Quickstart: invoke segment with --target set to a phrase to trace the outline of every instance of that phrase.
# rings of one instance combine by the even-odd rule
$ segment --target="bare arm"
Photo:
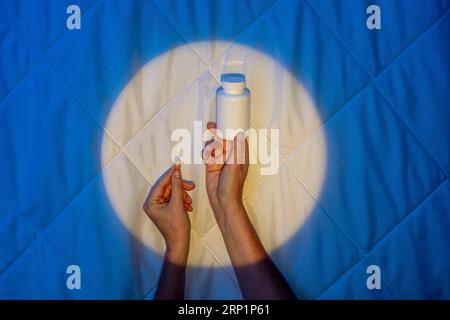
[[[184,299],[186,265],[188,254],[188,248],[186,249],[180,249],[180,251],[167,251],[157,289],[155,296],[155,300],[169,299],[170,300],[180,300]]]
[[[181,173],[181,165],[179,162],[164,173],[151,189],[145,202],[143,208],[149,217],[159,230],[164,238],[166,245],[166,252],[161,274],[155,296],[155,299],[175,299],[179,300],[184,299],[185,281],[185,273],[188,256],[191,224],[187,212],[192,210],[192,198],[185,192],[194,189],[195,185],[191,182],[182,180]]]
[[[247,175],[249,163],[248,158],[248,143],[242,136],[233,142],[228,142],[217,140],[211,142],[205,147],[203,155],[206,163],[206,181],[208,196],[239,283],[240,288],[244,299],[296,299],[295,295],[281,273],[267,254],[249,218],[242,202],[243,186]],[[215,125],[211,124],[207,127],[214,133]]]
[[[261,243],[259,238],[249,219],[244,207],[242,203],[231,203],[224,208],[224,212],[218,214],[222,214],[227,217],[219,225],[228,252],[244,299],[268,299],[279,300],[296,299],[295,295],[286,281],[283,276],[267,254]]]

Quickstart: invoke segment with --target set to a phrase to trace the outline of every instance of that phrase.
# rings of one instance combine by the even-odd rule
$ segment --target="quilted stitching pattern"
[[[80,2],[83,12],[83,31],[69,32],[56,23],[65,13],[65,2],[39,7],[33,17],[25,15],[24,0],[0,4],[0,51],[21,52],[14,61],[0,59],[0,146],[8,155],[0,158],[0,196],[1,226],[8,248],[0,251],[0,295],[5,298],[38,297],[30,288],[45,288],[41,297],[76,298],[151,298],[158,275],[148,261],[160,261],[159,256],[132,241],[115,216],[103,188],[102,171],[130,168],[134,184],[145,190],[155,178],[147,173],[132,151],[134,137],[147,133],[148,123],[162,121],[170,112],[171,103],[194,87],[216,82],[214,63],[229,47],[200,47],[196,40],[225,38],[263,49],[298,74],[317,104],[324,122],[288,134],[298,138],[294,144],[282,145],[281,152],[287,156],[279,175],[311,200],[305,206],[316,206],[306,229],[272,255],[300,297],[310,298],[362,298],[449,297],[448,287],[416,281],[417,275],[425,273],[434,279],[448,279],[442,270],[449,270],[447,229],[449,225],[448,88],[450,73],[447,47],[433,44],[445,40],[449,29],[449,1],[438,1],[430,10],[408,5],[406,1],[380,1],[384,12],[419,22],[396,38],[383,33],[368,38],[359,14],[365,12],[366,2],[342,1],[258,1],[243,5],[235,24],[220,20],[222,7],[198,1],[192,9],[170,1],[140,2],[96,0]],[[158,108],[136,119],[141,129],[119,135],[108,131],[109,159],[117,159],[101,169],[99,151],[108,112],[118,93],[140,66],[153,57],[179,44],[190,44],[193,65],[180,67],[186,76],[155,89],[161,92],[154,104]],[[192,267],[188,273],[188,291],[197,293],[191,297],[234,298],[240,296],[234,275],[220,249],[208,247],[217,233],[212,224],[202,228],[206,233],[194,233],[192,245],[209,265],[199,273]],[[304,151],[320,132],[327,134],[330,158],[325,187],[321,195],[312,193],[311,180],[300,164],[308,154]],[[365,263],[378,263],[384,271],[382,292],[369,293],[365,287]],[[84,270],[82,292],[65,291],[65,265],[75,262]],[[264,178],[245,193],[246,201],[266,193],[264,181],[280,177]],[[433,86],[417,90],[424,82],[414,78],[415,74],[442,80]],[[270,127],[270,119],[261,114],[251,118],[256,127]],[[195,25],[186,12],[205,13]],[[427,112],[422,108],[431,99],[437,109]],[[387,17],[385,31],[399,28]],[[425,263],[417,252],[431,254]],[[405,263],[417,260],[417,270]],[[120,43],[131,44],[140,54],[124,46]],[[73,69],[89,71],[89,78]],[[407,249],[399,252],[397,242]],[[300,42],[309,46],[297,46],[296,38]],[[389,257],[403,255],[392,262]],[[313,262],[306,260],[318,253]],[[264,39],[272,39],[269,48]],[[424,120],[424,112],[433,116]],[[77,171],[77,180],[69,173]],[[30,264],[37,272],[29,273]],[[97,236],[85,239],[82,234]]]

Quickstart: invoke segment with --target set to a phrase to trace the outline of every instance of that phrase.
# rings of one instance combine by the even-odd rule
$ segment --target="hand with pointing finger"
[[[191,225],[187,212],[192,210],[192,199],[186,192],[192,190],[196,187],[194,183],[182,179],[181,167],[181,163],[177,163],[166,171],[157,181],[151,189],[143,206],[144,211],[156,226],[163,236],[166,243],[166,248],[169,253],[177,253],[176,260],[182,260],[181,258],[187,257],[189,246],[190,231]]]
[[[154,299],[184,299],[185,279],[186,268],[189,248],[191,224],[187,212],[193,210],[191,197],[186,192],[195,189],[195,184],[182,179],[181,164],[178,160],[175,165],[169,168],[155,183],[151,189],[143,206],[143,209],[161,233],[164,238],[166,245],[166,252],[163,267]]]
[[[285,279],[265,250],[248,215],[242,200],[243,194],[243,188],[249,168],[249,147],[244,135],[238,134],[233,141],[222,140],[216,136],[216,127],[214,123],[209,123],[208,128],[213,135],[213,139],[207,143],[202,153],[206,166],[206,185],[208,197],[237,278],[244,299],[296,299],[295,295]],[[192,211],[192,201],[186,191],[194,190],[194,184],[183,180],[181,172],[181,163],[177,162],[162,175],[151,189],[143,207],[146,213],[162,234],[166,243],[166,254],[156,293],[154,299],[184,299],[184,291],[187,260],[188,256],[191,224],[187,211]]]

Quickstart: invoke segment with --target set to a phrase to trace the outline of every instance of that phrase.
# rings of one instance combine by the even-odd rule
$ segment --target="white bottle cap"
[[[240,73],[226,73],[221,75],[221,84],[223,88],[226,93],[237,94],[239,94],[243,92],[246,87],[246,82],[245,75]]]

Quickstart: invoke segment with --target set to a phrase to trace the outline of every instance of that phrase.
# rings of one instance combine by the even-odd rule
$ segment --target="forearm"
[[[186,265],[188,256],[188,247],[186,248],[175,248],[177,249],[168,248],[166,252],[161,274],[155,296],[155,300],[183,300],[184,298]]]
[[[233,266],[238,267],[252,265],[267,258],[267,254],[261,243],[245,210],[244,206],[240,203],[233,203],[222,209],[221,213],[217,215],[218,224],[220,229]]]
[[[244,299],[296,299],[295,295],[282,275],[267,254],[248,216],[242,203],[237,203],[229,205],[218,214],[218,223],[237,278],[243,295]]]

